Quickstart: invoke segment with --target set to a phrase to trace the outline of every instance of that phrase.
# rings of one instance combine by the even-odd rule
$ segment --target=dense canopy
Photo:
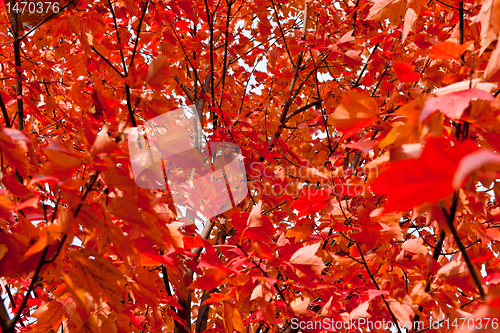
[[[313,1],[251,0],[105,0],[50,0],[45,2],[0,0],[0,274],[1,288],[0,321],[2,332],[86,332],[101,333],[182,332],[284,332],[357,331],[385,332],[389,326],[393,332],[496,332],[500,315],[500,203],[500,103],[500,0],[325,0]],[[129,137],[136,127],[139,134],[160,116],[189,105],[197,112],[206,141],[231,143],[240,148],[249,193],[209,218],[183,218],[169,189],[141,188],[134,177]],[[211,197],[199,197],[204,206],[210,206]]]

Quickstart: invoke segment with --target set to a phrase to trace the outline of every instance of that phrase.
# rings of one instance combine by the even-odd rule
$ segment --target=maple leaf
[[[351,135],[374,122],[378,116],[378,109],[373,99],[361,93],[352,90],[343,94],[342,99],[342,103],[337,107],[329,118],[329,123],[345,133],[346,136]]]
[[[326,317],[341,323],[362,318],[412,320],[417,315],[427,324],[435,314],[481,321],[500,317],[496,242],[500,237],[498,222],[500,127],[498,96],[500,12],[499,0],[465,2],[462,18],[457,15],[461,2],[413,0],[373,0],[332,7],[330,2],[288,2],[285,6],[267,1],[121,1],[107,3],[51,0],[47,3],[60,6],[38,13],[17,14],[18,30],[11,20],[0,33],[0,275],[8,297],[0,305],[0,325],[5,332],[89,332],[288,331],[292,322],[304,325]],[[218,175],[222,187],[200,178],[234,160],[209,144],[210,154],[186,153],[168,161],[160,158],[153,169],[136,176],[129,144],[146,153],[173,155],[200,138],[177,121],[168,130],[149,120],[186,106],[199,115],[199,129],[210,143],[227,142],[241,147],[245,169]],[[249,196],[234,196],[234,208],[224,213],[226,183],[237,182],[237,188],[247,188]],[[187,217],[177,217],[175,196],[185,199]],[[164,185],[164,178],[182,179],[179,190]],[[163,184],[152,190],[137,187],[149,179]],[[482,282],[475,268],[484,265],[487,273]],[[187,200],[192,184],[203,190]],[[459,241],[468,250],[461,256]],[[454,253],[451,262],[441,253]],[[218,215],[206,220],[202,214]]]
[[[485,0],[478,15],[477,16],[475,22],[481,23],[481,54],[490,44],[498,39],[500,34],[500,0]]]
[[[432,56],[432,58],[437,59],[458,59],[468,48],[473,42],[468,42],[464,44],[457,44],[451,41],[440,42],[429,47],[427,50]]]
[[[420,116],[420,121],[422,121],[433,112],[438,110],[447,116],[452,119],[460,119],[463,113],[473,99],[478,99],[492,101],[496,101],[492,94],[479,89],[468,89],[461,91],[453,92],[432,98],[424,103],[424,107]]]
[[[59,300],[54,300],[40,306],[37,309],[33,314],[33,317],[37,318],[37,321],[42,324],[47,328],[57,330],[59,327],[64,315],[64,305]]]
[[[418,73],[414,72],[415,66],[414,66],[410,64],[399,62],[393,62],[393,67],[397,75],[401,82],[418,82],[422,76]]]
[[[402,41],[404,42],[406,39],[410,31],[411,31],[415,32],[416,28],[416,22],[418,17],[418,13],[412,8],[408,8],[406,11],[404,18],[403,32],[403,36]]]
[[[322,259],[316,255],[316,253],[321,245],[321,243],[319,242],[312,245],[305,246],[300,249],[292,255],[290,259],[290,263],[295,266],[304,271],[304,272],[308,272],[312,271],[316,274],[320,274],[326,266],[324,264]]]
[[[150,86],[156,89],[162,89],[165,83],[170,76],[169,73],[169,61],[167,57],[162,55],[152,61],[149,65],[147,74],[146,81]]]
[[[368,15],[366,19],[369,20],[381,20],[388,19],[392,27],[396,27],[400,25],[404,15],[406,7],[406,0],[378,0],[373,2],[375,4],[371,7]]]
[[[453,193],[454,189],[453,185],[457,185],[458,181],[454,184],[455,173],[461,160],[466,156],[478,150],[478,148],[470,141],[456,143],[452,148],[447,147],[447,141],[443,139],[429,138],[420,157],[419,158],[399,161],[392,164],[389,169],[373,182],[370,187],[373,192],[380,194],[387,195],[389,199],[383,212],[388,213],[395,211],[403,211],[426,202],[435,202]],[[459,175],[458,179],[462,179]]]
[[[500,78],[500,41],[497,45],[497,46],[493,52],[492,51],[491,57],[486,68],[484,76],[486,80],[491,81],[498,81]]]

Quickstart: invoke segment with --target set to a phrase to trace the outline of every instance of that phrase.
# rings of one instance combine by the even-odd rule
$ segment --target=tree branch
[[[9,300],[10,300],[13,309],[14,308],[16,307],[16,304],[12,294],[10,288],[8,284],[6,284],[5,288],[7,292]],[[19,321],[20,321],[21,326],[25,326],[21,318]]]
[[[320,104],[320,100],[315,100],[315,101],[301,107],[297,109],[292,112],[286,117],[285,122],[286,123],[293,117],[296,115],[300,114],[300,113],[305,111],[312,107]]]
[[[14,50],[14,55],[16,70],[16,87],[17,109],[17,130],[22,131],[24,127],[24,117],[22,83],[21,62],[21,49],[19,35],[19,24],[16,12],[12,12],[12,30],[14,42],[13,46]],[[16,169],[16,179],[19,183],[23,184],[23,179]]]
[[[5,300],[0,297],[0,326],[2,330],[3,333],[14,333],[14,327],[12,326],[12,322],[5,307],[4,301]]]
[[[434,247],[433,255],[432,258],[437,261],[441,253],[442,246],[445,238],[445,231],[441,230],[439,235],[435,246]],[[431,286],[431,279],[432,275],[430,271],[427,276],[426,281],[425,291],[427,294],[430,290]],[[416,312],[414,319],[414,327],[418,327],[415,325],[419,322],[420,318],[420,315]],[[423,305],[420,305],[417,312],[422,313],[423,309]]]
[[[363,75],[371,59],[378,47],[380,43],[379,41],[375,46],[371,53],[370,53],[369,57],[363,67],[356,81],[353,86],[353,87],[357,87],[358,86]]]
[[[287,44],[285,36],[281,25],[280,20],[278,16],[278,13],[273,0],[271,0],[271,3],[273,7],[277,22],[282,38],[288,55],[292,66],[294,66],[293,58],[292,57],[290,53],[289,48]],[[308,18],[304,18],[305,20]]]
[[[353,31],[352,36],[355,36],[356,23],[357,17],[357,8],[359,5],[360,0],[357,0],[355,6],[355,10],[353,16]]]
[[[181,85],[178,76],[176,75],[174,79],[180,86],[183,91],[184,92],[191,103],[195,103],[194,99],[192,95],[188,89],[182,84]]]
[[[332,152],[332,145],[330,137],[330,135],[328,127],[328,118],[323,107],[322,103],[322,99],[319,87],[318,75],[317,70],[318,72],[318,67],[314,60],[314,57],[311,49],[309,49],[312,61],[314,66],[314,70],[316,87],[317,96],[319,103],[319,108],[321,109],[322,117],[323,122],[324,122],[327,139],[329,151]]]
[[[459,15],[459,20],[460,38],[460,44],[464,44],[464,13],[463,0],[462,0],[460,1],[459,2],[459,9],[458,7]],[[461,58],[463,63],[465,64],[465,57],[464,53],[462,53]]]
[[[286,102],[280,117],[280,125],[278,129],[274,134],[270,141],[270,147],[274,146],[274,141],[278,139],[281,135],[282,129],[285,124],[286,117],[290,107],[293,102],[294,98],[293,93],[296,81],[298,76],[298,72],[302,61],[304,52],[302,51],[298,54],[298,58],[294,68],[294,75],[290,84],[289,89],[289,93],[291,96]],[[303,29],[302,27],[303,34],[302,38],[305,38],[306,28],[307,28],[308,12],[308,4],[309,3],[305,2],[304,9],[304,14]]]
[[[27,37],[28,36],[39,27],[54,17],[63,12],[63,10],[73,3],[76,0],[72,0],[65,5],[57,12],[55,12],[40,22],[36,25],[20,38],[19,39],[20,41]]]
[[[374,277],[370,271],[363,254],[361,249],[358,243],[354,242],[355,243],[357,247],[366,270],[377,290],[381,290],[376,281]],[[396,317],[392,311],[389,305],[389,304],[385,298],[384,295],[380,295],[390,314],[396,326],[399,333],[403,333],[402,332],[399,326],[398,321]]]
[[[10,122],[8,113],[4,102],[2,96],[0,92],[0,108],[3,116],[5,120],[6,126],[6,127],[10,127]]]
[[[463,256],[471,275],[472,275],[474,281],[483,300],[484,300],[486,295],[483,288],[480,277],[479,276],[477,270],[473,264],[467,252],[453,223],[455,216],[458,201],[459,191],[457,190],[454,194],[452,207],[449,214],[447,219],[447,223],[458,246]],[[443,209],[445,213],[446,211]]]
[[[62,238],[60,243],[55,253],[52,258],[46,260],[46,256],[48,252],[49,246],[47,245],[44,249],[33,276],[31,282],[25,295],[13,319],[8,323],[7,328],[11,327],[12,331],[3,331],[6,333],[14,332],[15,325],[20,318],[22,312],[24,308],[25,308],[31,292],[33,291],[38,280],[40,272],[42,268],[45,264],[53,262],[56,258],[60,252],[65,241],[67,237],[66,233]],[[88,186],[78,206],[73,215],[73,218],[76,218],[88,194],[98,178],[100,172],[97,172],[91,182]],[[52,222],[54,221],[57,210],[59,203],[59,199],[58,199],[52,218]],[[2,311],[0,307],[0,316]]]
[[[91,49],[95,52],[111,67],[120,77],[125,78],[125,76],[105,57],[98,51],[97,50],[94,46],[91,46]]]
[[[223,70],[222,77],[222,87],[221,91],[224,92],[225,84],[225,80],[227,69],[226,65],[227,67],[228,47],[229,42],[228,40],[229,32],[230,16],[231,8],[233,4],[232,0],[229,0],[228,5],[228,9],[226,25],[225,37],[224,50]],[[220,98],[219,108],[222,108],[222,105],[223,97],[221,93],[221,100]]]
[[[387,61],[383,72],[380,77],[378,82],[373,91],[371,95],[371,97],[373,97],[379,86],[383,78],[387,72],[387,71],[390,67],[389,61]]]
[[[111,13],[113,18],[117,40],[118,44],[121,45],[121,41],[118,29],[118,26],[114,10],[110,0],[108,0],[108,4],[110,8]],[[123,50],[121,47],[120,50],[119,50],[121,58],[125,76],[127,76],[127,69],[123,52]]]
[[[149,2],[149,0],[147,0],[144,7],[139,23],[137,31],[136,41],[135,42],[133,51],[130,63],[129,68],[132,68],[136,52],[138,44],[140,32],[141,32],[141,28],[145,14],[146,13]]]

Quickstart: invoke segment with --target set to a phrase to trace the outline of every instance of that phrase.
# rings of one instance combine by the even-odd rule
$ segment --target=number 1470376
[[[12,3],[8,2],[5,4],[8,13],[27,14],[36,14],[34,13],[40,14],[52,12],[50,13],[56,13],[60,11],[60,4],[57,2],[45,2],[27,1],[25,2],[18,2]]]

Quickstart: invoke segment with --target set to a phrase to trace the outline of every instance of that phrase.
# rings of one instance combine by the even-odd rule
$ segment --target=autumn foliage
[[[364,319],[394,323],[393,331],[411,332],[398,323],[420,323],[416,332],[496,332],[500,315],[500,154],[500,0],[344,0],[339,1],[223,0],[106,0],[60,0],[60,11],[37,16],[7,11],[15,0],[0,0],[0,180],[0,267],[1,287],[0,322],[2,332],[86,332],[105,333],[158,332],[299,332],[320,332],[322,327],[308,328],[307,323]],[[210,142],[230,142],[241,146],[250,194],[234,208],[211,219],[188,225],[179,220],[169,191],[139,188],[134,181],[127,142],[129,130],[173,109],[194,105]],[[429,327],[434,319],[443,321],[443,327]]]

